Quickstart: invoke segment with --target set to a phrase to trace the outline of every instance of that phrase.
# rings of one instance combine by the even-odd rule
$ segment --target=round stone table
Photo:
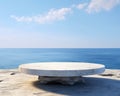
[[[58,82],[64,84],[68,84],[72,85],[77,82],[81,81],[84,82],[84,79],[81,77],[85,75],[90,75],[99,74],[105,71],[105,66],[101,64],[90,63],[78,62],[42,62],[44,63],[40,62],[42,63],[35,63],[23,64],[19,66],[19,71],[24,73],[34,75],[38,75],[39,77],[40,82],[45,84],[51,82]]]

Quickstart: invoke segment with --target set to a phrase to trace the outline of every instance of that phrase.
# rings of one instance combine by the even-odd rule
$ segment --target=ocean
[[[17,67],[21,64],[27,63],[40,62],[81,62],[98,63],[103,64],[109,69],[120,69],[120,48],[1,48],[0,51],[0,69],[8,69],[19,68]]]

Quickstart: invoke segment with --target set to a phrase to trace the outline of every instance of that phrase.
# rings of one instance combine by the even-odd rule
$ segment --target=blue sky
[[[120,48],[120,0],[1,0],[0,3],[0,13],[1,11],[0,18],[0,48]]]

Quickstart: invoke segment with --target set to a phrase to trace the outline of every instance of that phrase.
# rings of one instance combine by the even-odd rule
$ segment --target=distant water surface
[[[108,48],[110,49],[105,48],[97,49],[99,48],[94,48],[86,49],[88,48],[83,49],[79,48],[44,48],[46,49],[38,48],[9,48],[11,49],[8,48],[4,49],[0,49],[0,69],[5,69],[18,68],[19,65],[25,63],[42,62],[82,62],[99,63],[103,64],[107,67],[105,68],[116,69],[120,69],[120,49],[118,48]]]

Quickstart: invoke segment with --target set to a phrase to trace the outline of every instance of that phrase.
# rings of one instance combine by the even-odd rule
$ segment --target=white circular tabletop
[[[101,64],[92,63],[76,62],[42,62],[38,63],[35,63],[23,64],[19,66],[19,71],[27,74],[42,76],[53,76],[60,77],[58,76],[65,77],[70,77],[77,76],[90,75],[99,74],[105,71],[105,66]]]

